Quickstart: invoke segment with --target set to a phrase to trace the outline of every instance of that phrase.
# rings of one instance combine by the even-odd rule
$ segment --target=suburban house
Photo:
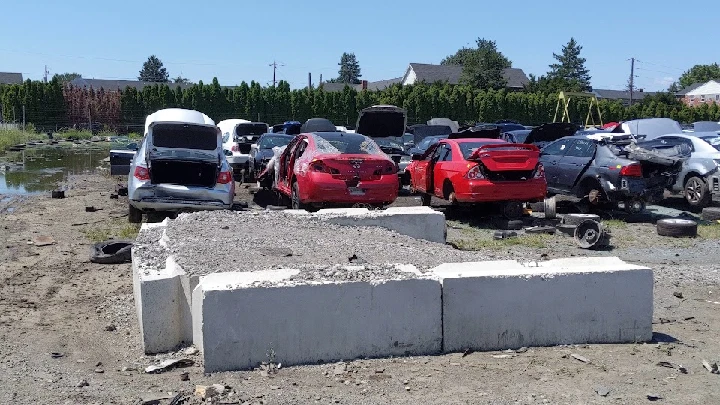
[[[687,106],[698,106],[704,104],[711,104],[715,103],[720,104],[720,82],[713,80],[711,80],[687,92],[682,100]]]
[[[23,78],[22,73],[0,72],[0,85],[3,84],[22,84],[23,82]]]
[[[690,85],[675,93],[676,98],[682,101],[690,91],[692,91],[703,85],[705,83],[693,83],[695,84]]]
[[[591,92],[599,99],[613,100],[617,100],[621,101],[624,106],[630,106],[630,92],[626,90],[615,90],[597,89],[593,89]],[[638,89],[632,93],[632,97],[633,103],[640,101],[645,97],[652,96],[656,94],[656,92],[646,92],[642,89]]]
[[[411,85],[420,82],[432,83],[437,82],[446,82],[450,84],[459,84],[462,72],[462,66],[458,65],[440,65],[416,63],[410,63],[400,82],[404,85]],[[522,69],[516,68],[508,68],[503,71],[503,76],[507,82],[506,88],[512,90],[521,90],[530,82]]]
[[[171,89],[175,89],[176,87],[180,87],[184,89],[192,86],[193,85],[174,83],[164,83],[146,82],[130,80],[119,80],[97,79],[88,79],[80,77],[73,80],[68,83],[75,87],[93,89],[98,90],[103,89],[106,91],[113,91],[124,90],[128,87],[134,88],[141,91],[144,87],[151,86],[158,84],[167,84]]]

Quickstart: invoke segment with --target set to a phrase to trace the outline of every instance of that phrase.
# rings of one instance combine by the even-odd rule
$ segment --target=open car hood
[[[407,115],[406,110],[395,106],[387,105],[379,105],[366,108],[361,111],[358,118],[356,129],[357,133],[373,138],[394,137],[401,137],[404,135],[407,123]]]
[[[501,134],[500,127],[493,125],[485,125],[471,128],[458,132],[449,135],[448,139],[463,139],[472,138],[495,139],[499,139]]]
[[[570,123],[546,123],[532,129],[525,141],[526,144],[532,144],[540,142],[552,142],[564,137],[574,135],[579,129],[577,125]]]
[[[301,133],[324,132],[336,132],[336,127],[330,120],[323,118],[311,118],[306,121],[301,127]]]

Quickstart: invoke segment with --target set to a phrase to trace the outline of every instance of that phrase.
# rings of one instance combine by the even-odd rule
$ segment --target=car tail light
[[[310,163],[310,167],[312,171],[319,172],[329,172],[328,168],[322,161],[318,160],[315,160]]]
[[[389,174],[396,173],[399,171],[399,166],[393,162],[392,164],[389,164],[385,167],[384,172],[385,174]]]
[[[231,151],[234,152],[239,152],[239,146],[236,144],[235,144],[231,147]]]
[[[150,179],[150,174],[148,169],[144,167],[138,166],[136,166],[134,173],[134,177],[139,180],[144,181],[146,181]]]
[[[220,172],[217,179],[217,183],[222,184],[227,184],[231,182],[232,182],[232,173],[228,171],[226,172]]]
[[[478,180],[485,179],[485,177],[483,174],[479,165],[477,165],[470,168],[465,177],[470,180]]]
[[[632,164],[625,166],[620,170],[620,174],[621,176],[630,177],[643,177],[642,168],[640,164],[638,163],[632,163]]]
[[[533,177],[535,179],[543,179],[545,178],[545,174],[544,167],[542,164],[538,164]]]

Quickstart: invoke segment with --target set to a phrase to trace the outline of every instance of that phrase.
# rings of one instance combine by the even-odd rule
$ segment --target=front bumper
[[[455,195],[458,202],[465,203],[490,202],[512,201],[529,202],[534,202],[541,201],[546,197],[547,187],[545,180],[533,180],[506,182],[493,182],[486,180],[473,180],[467,181],[466,186],[455,190]]]
[[[144,211],[166,211],[197,210],[230,209],[233,203],[235,187],[234,182],[214,188],[192,187],[168,184],[150,184],[149,182],[141,186],[129,190],[129,201],[134,207]]]

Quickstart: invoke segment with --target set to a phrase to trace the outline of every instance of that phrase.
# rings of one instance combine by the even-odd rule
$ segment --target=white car
[[[232,171],[222,150],[220,130],[208,116],[197,111],[172,108],[157,111],[146,118],[144,139],[130,166],[130,173],[128,179],[129,220],[132,224],[141,222],[143,213],[174,213],[182,211],[231,209],[235,192],[235,184],[232,178]]]
[[[252,180],[252,145],[255,144],[258,138],[269,131],[268,124],[239,119],[229,119],[218,122],[222,135],[223,151],[230,165],[233,169],[234,179],[242,183]]]

